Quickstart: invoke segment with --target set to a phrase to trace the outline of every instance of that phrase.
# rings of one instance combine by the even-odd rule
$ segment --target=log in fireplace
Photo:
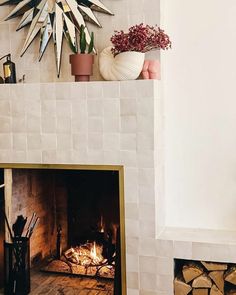
[[[22,215],[28,218],[28,223],[34,211],[41,218],[31,240],[30,251],[31,266],[34,274],[40,271],[47,277],[57,274],[69,277],[73,276],[78,277],[78,288],[89,290],[96,289],[96,284],[90,284],[93,280],[109,294],[125,295],[125,256],[124,225],[123,170],[122,166],[99,166],[57,165],[4,165],[1,169],[5,185],[3,198],[5,202],[5,211],[11,225],[16,221],[17,216]],[[5,239],[10,240],[6,228],[5,230]],[[1,266],[2,258],[1,259],[0,266],[1,278],[3,270]],[[85,276],[84,283],[80,282]],[[0,224],[3,228],[3,219]],[[34,295],[34,289],[31,288]],[[97,294],[95,290],[93,294]]]

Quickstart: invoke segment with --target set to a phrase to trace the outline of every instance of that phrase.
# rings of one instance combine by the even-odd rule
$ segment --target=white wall
[[[165,182],[166,204],[166,226],[223,229],[236,229],[236,223],[236,18],[236,0],[223,0],[162,0],[161,7],[162,25],[170,35],[173,42],[173,50],[162,53],[162,83],[164,94],[166,122],[165,127],[166,163]]]

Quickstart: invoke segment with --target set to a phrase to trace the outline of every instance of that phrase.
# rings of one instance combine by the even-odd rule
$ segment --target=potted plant
[[[120,31],[115,31],[115,34],[111,38],[112,46],[106,48],[101,52],[99,62],[99,67],[101,74],[105,80],[124,80],[137,79],[143,68],[143,78],[146,79],[158,77],[158,61],[144,61],[146,52],[156,49],[161,49],[165,50],[171,48],[171,42],[168,35],[163,30],[156,26],[144,25],[142,22],[141,24],[130,27],[128,32]]]
[[[69,42],[71,48],[74,53],[70,55],[71,73],[71,74],[75,76],[75,81],[89,81],[92,74],[93,65],[94,61],[94,55],[92,54],[94,47],[94,34],[92,31],[91,35],[91,39],[89,44],[87,44],[86,39],[85,32],[85,28],[82,24],[80,27],[79,45],[78,49],[78,45],[74,46],[73,45],[69,37],[67,38]]]

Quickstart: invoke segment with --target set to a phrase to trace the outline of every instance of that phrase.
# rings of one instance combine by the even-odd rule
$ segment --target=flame
[[[94,242],[85,244],[77,247],[68,249],[64,254],[65,254],[66,258],[79,265],[85,265],[83,266],[94,265],[99,265],[104,259],[102,255],[102,253],[103,247],[99,245],[94,241]]]
[[[103,216],[101,216],[100,228],[101,228],[100,232],[103,233],[104,233],[104,227]]]
[[[94,242],[90,252],[90,255],[93,261],[95,262],[99,261],[97,254],[96,245],[96,243]]]

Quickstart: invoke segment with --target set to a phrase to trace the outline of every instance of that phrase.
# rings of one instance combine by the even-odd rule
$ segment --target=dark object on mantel
[[[4,80],[0,75],[0,84],[4,84]]]
[[[5,271],[4,282],[4,295],[26,295],[30,293],[30,242],[29,238],[22,237],[20,238],[14,238],[12,243],[8,243],[4,242],[4,267]]]
[[[11,54],[8,54],[0,58],[0,60],[1,60],[6,57],[7,58],[6,63],[5,61],[3,65],[4,77],[5,83],[16,83],[16,75],[15,62],[14,64],[11,60]]]

